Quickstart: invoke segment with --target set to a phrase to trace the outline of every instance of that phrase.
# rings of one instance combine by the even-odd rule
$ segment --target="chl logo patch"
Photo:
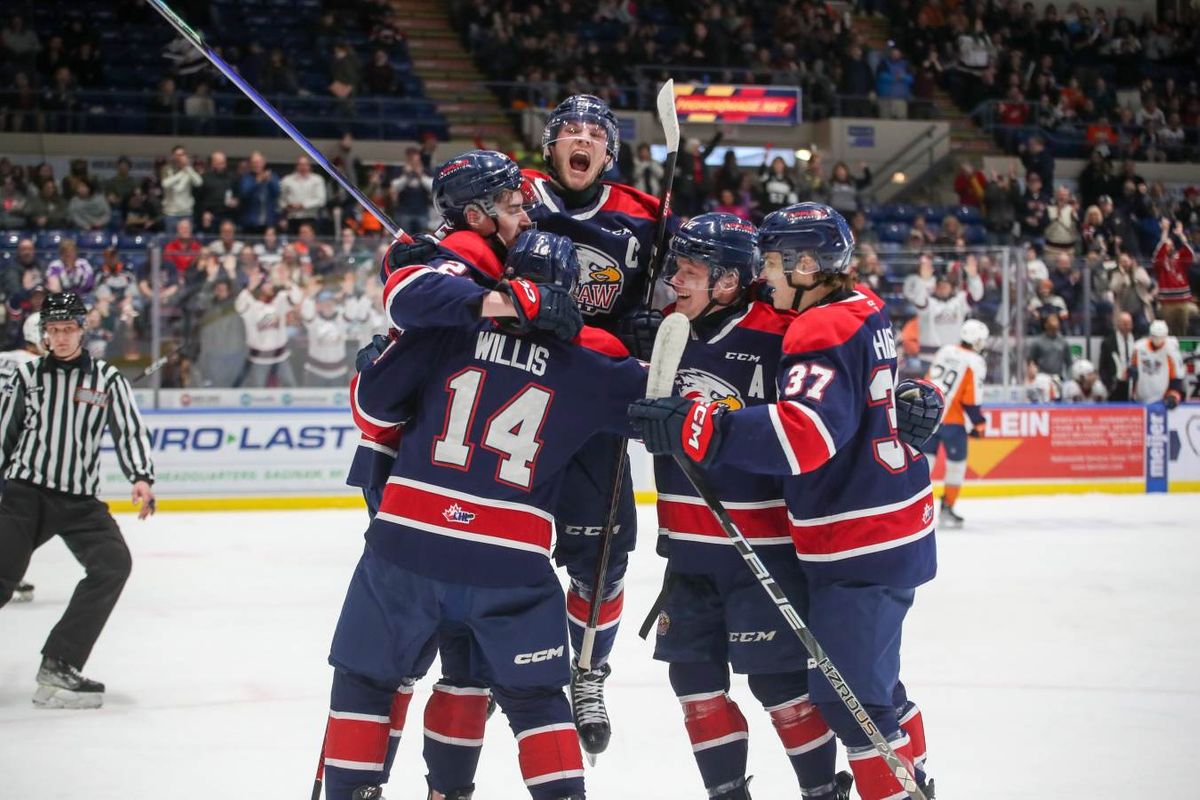
[[[447,521],[461,524],[468,525],[476,518],[476,514],[465,510],[459,504],[454,503],[443,512],[443,516]]]

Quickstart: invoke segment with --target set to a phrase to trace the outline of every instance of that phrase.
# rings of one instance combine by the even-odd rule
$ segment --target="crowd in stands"
[[[275,135],[272,125],[183,39],[173,39],[173,31],[146,3],[128,0],[92,10],[56,3],[22,9],[23,3],[14,3],[9,16],[0,20],[0,131],[98,132],[178,134]],[[263,94],[273,98],[283,111],[316,136],[350,130],[377,138],[414,138],[426,132],[445,138],[448,130],[431,103],[424,101],[421,81],[412,74],[407,51],[388,4],[379,0],[302,0],[283,9],[265,0],[230,2],[187,2],[173,4],[192,26],[216,34],[211,43],[217,53]],[[156,75],[154,89],[147,89],[146,75]]]

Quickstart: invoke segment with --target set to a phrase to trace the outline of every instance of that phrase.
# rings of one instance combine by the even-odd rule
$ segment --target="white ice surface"
[[[906,630],[903,674],[911,694],[925,710],[932,772],[943,800],[1200,797],[1193,758],[1200,690],[1200,497],[1185,495],[968,500],[959,504],[969,527],[939,535],[941,575],[920,591]],[[364,514],[355,511],[238,514],[165,514],[146,523],[120,518],[134,554],[134,575],[85,672],[108,683],[107,705],[100,711],[42,711],[30,706],[40,646],[82,572],[57,538],[36,553],[27,578],[37,585],[37,601],[0,610],[0,797],[77,800],[212,800],[216,798],[307,799],[323,728],[330,672],[324,658],[347,580],[360,551]],[[662,567],[646,534],[629,570],[626,609],[608,692],[614,727],[613,745],[587,777],[590,797],[655,800],[704,797],[665,671],[634,631],[657,590]],[[739,680],[733,689],[752,727],[750,766],[757,798],[798,797],[793,777],[766,716]],[[490,722],[477,781],[479,800],[524,798],[510,731],[499,715]],[[425,798],[420,734],[427,684],[418,689],[387,796],[392,800]],[[643,531],[652,531],[649,508],[642,510]]]

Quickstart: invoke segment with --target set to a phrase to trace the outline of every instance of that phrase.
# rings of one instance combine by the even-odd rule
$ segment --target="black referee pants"
[[[83,668],[121,593],[131,570],[131,557],[121,532],[104,503],[93,497],[60,492],[23,481],[9,480],[0,499],[0,607],[8,603],[27,568],[33,551],[58,534],[86,571],[86,575],[78,584],[61,619],[51,632],[42,650],[42,655],[63,660],[79,669]]]

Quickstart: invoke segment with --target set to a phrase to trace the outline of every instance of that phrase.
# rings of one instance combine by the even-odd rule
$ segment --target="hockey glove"
[[[936,431],[940,423],[945,404],[941,391],[931,383],[921,380],[906,379],[900,382],[896,388],[895,402],[897,413],[897,434],[900,441],[913,447],[920,449]]]
[[[525,333],[537,330],[550,332],[563,341],[571,341],[578,335],[583,325],[582,315],[575,301],[564,287],[553,284],[537,284],[523,278],[512,278],[497,288],[509,296],[516,310],[517,320],[514,327],[518,332]]]
[[[1180,399],[1180,395],[1177,391],[1171,390],[1166,393],[1163,400],[1166,409],[1170,410],[1174,409],[1179,405]]]
[[[358,351],[355,362],[356,366],[356,371],[360,373],[375,362],[391,342],[390,338],[380,334],[375,334],[369,343]]]
[[[631,422],[640,435],[648,451],[655,455],[683,456],[703,467],[709,466],[715,458],[721,443],[720,415],[723,407],[716,404],[708,404],[677,396],[663,398],[639,400],[629,406],[628,413]]]
[[[427,264],[438,253],[438,240],[430,234],[419,234],[414,238],[405,236],[393,242],[387,251],[383,259],[380,277],[381,282],[386,284],[388,277],[397,270],[409,266]]]
[[[658,329],[662,322],[663,316],[661,312],[656,310],[641,310],[633,313],[619,320],[616,333],[618,337],[634,357],[647,362],[651,356],[654,342]]]

